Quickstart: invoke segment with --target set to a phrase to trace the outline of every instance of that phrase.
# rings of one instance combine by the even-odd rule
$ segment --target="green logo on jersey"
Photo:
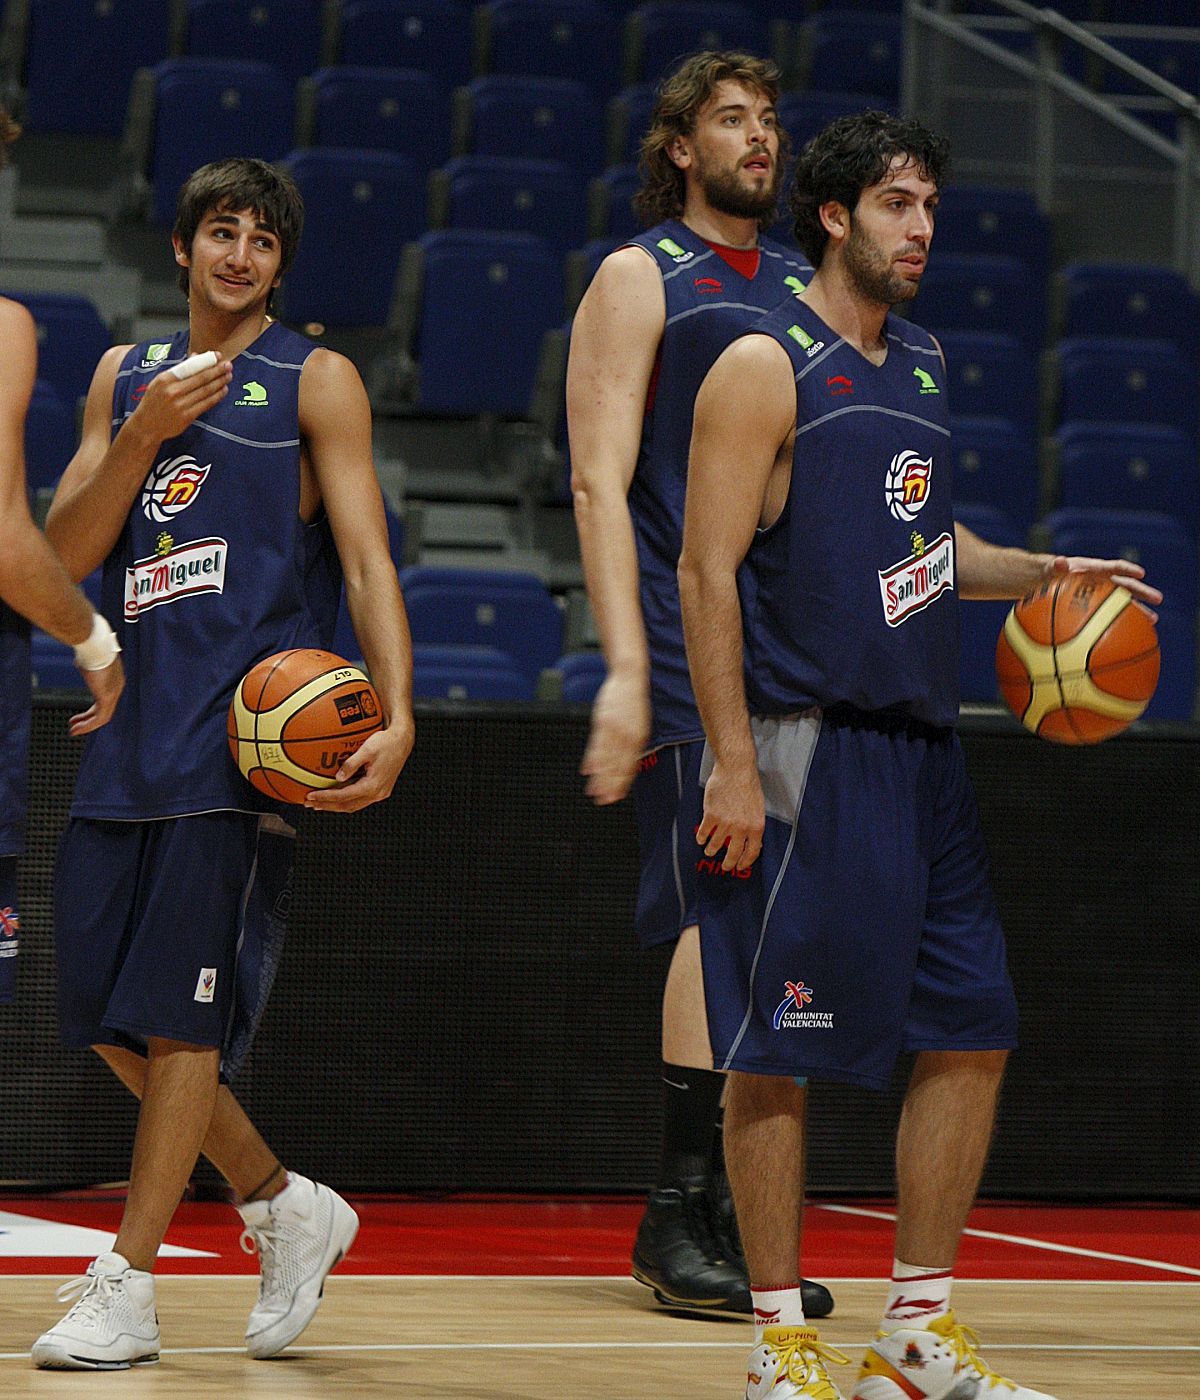
[[[788,328],[787,334],[799,343],[801,347],[807,350],[814,345],[814,339],[798,325],[793,325]]]
[[[797,277],[793,276],[789,276],[784,279],[784,283],[795,295],[799,296],[806,288],[806,284]]]
[[[918,367],[913,369],[913,373],[919,383],[919,391],[922,395],[933,394],[939,394],[940,390],[931,374],[925,370]]]
[[[251,381],[243,385],[244,397],[236,402],[235,406],[268,406],[268,398],[266,389],[256,381]]]
[[[166,357],[170,349],[170,343],[153,343],[148,345],[145,358],[148,362],[153,363],[160,361]]]
[[[658,241],[657,246],[669,255],[675,257],[683,255],[686,251],[670,238],[665,238]]]

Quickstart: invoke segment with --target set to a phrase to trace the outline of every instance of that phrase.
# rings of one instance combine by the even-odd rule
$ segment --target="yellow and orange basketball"
[[[1149,613],[1122,587],[1082,575],[1061,575],[1035,589],[1011,609],[997,643],[996,666],[1001,692],[1018,719],[1036,735],[1055,742],[1075,745],[1096,743],[1123,730],[1143,713],[1157,685],[1160,661],[1156,629]]]
[[[335,773],[369,736],[383,726],[379,699],[364,671],[328,651],[301,648],[277,653],[259,662],[238,685],[228,713],[228,738],[234,761],[251,784],[266,795],[285,802],[302,803],[310,791],[336,786]]]

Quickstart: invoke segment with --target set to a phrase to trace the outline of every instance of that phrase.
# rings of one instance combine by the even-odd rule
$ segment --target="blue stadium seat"
[[[195,57],[240,59],[266,63],[277,69],[290,86],[319,65],[322,32],[321,8],[318,0],[187,0],[187,37],[184,52]]]
[[[529,235],[448,230],[424,234],[418,242],[423,254],[423,288],[415,344],[419,372],[418,405],[424,411],[447,414],[488,412],[518,417],[528,412],[542,335],[562,320],[562,263],[542,241]]]
[[[956,417],[951,420],[953,469],[953,497],[956,508],[961,503],[994,506],[1021,530],[1026,532],[1037,516],[1039,483],[1037,445],[1032,436],[1003,419],[984,417]]]
[[[809,140],[833,121],[842,116],[879,107],[880,97],[870,93],[812,90],[802,93],[781,93],[777,108],[780,125],[787,131],[794,151],[798,152]],[[819,74],[820,79],[824,82],[824,74]]]
[[[431,74],[409,69],[342,67],[321,69],[312,75],[315,121],[312,145],[386,151],[412,158],[426,171],[443,162],[449,155],[449,123],[447,103]]]
[[[656,81],[683,56],[699,50],[733,50],[762,53],[768,50],[766,25],[754,11],[741,4],[701,0],[652,0],[632,11],[626,22],[626,71],[634,82]]]
[[[276,161],[291,148],[293,128],[293,90],[273,68],[259,63],[193,58],[169,60],[153,68],[155,87],[155,128],[150,176],[154,186],[153,215],[156,222],[169,227],[173,223],[178,190],[189,175],[202,164],[233,154]]]
[[[610,100],[608,111],[609,135],[609,164],[637,164],[641,142],[649,126],[657,90],[655,84],[639,84],[625,88]]]
[[[448,222],[450,228],[537,234],[561,255],[587,241],[586,204],[583,180],[572,169],[558,162],[475,156],[452,159],[440,172],[448,187]]]
[[[1059,476],[1059,505],[1066,507],[1155,511],[1174,517],[1194,532],[1200,528],[1200,472],[1194,440],[1180,430],[1148,424],[1073,422],[1062,424],[1056,434],[1060,449]]]
[[[1011,605],[1008,601],[986,601],[966,600],[960,606],[961,630],[960,679],[962,700],[980,703],[996,702],[999,693],[995,670],[996,643]],[[1007,547],[1023,546],[1025,538],[1004,513],[994,507],[955,503],[955,519],[988,542]]]
[[[555,668],[563,676],[562,701],[569,703],[591,703],[607,674],[603,653],[593,651],[570,653],[563,656],[555,663]]]
[[[534,682],[517,666],[508,654],[490,646],[452,645],[427,645],[413,645],[413,689],[415,698],[490,701],[532,701],[536,693]]]
[[[993,187],[952,185],[942,195],[936,214],[936,246],[938,263],[947,254],[981,255],[1015,257],[1023,261],[1039,284],[1045,284],[1050,264],[1050,224],[1038,207],[1035,197],[1025,191]]]
[[[400,577],[414,643],[423,645],[429,643],[493,647],[508,656],[533,685],[543,669],[551,666],[562,651],[563,614],[542,582],[534,575],[514,572],[417,566],[404,570]]]
[[[86,396],[96,364],[112,342],[111,332],[90,299],[79,295],[50,293],[6,292],[7,296],[24,304],[30,312],[36,324],[38,347],[38,377],[52,385],[68,409],[72,409],[79,399]]]
[[[110,0],[105,4],[64,3],[60,0],[30,0],[28,36],[25,55],[26,123],[33,132],[80,133],[119,137],[123,131],[130,88],[135,71],[164,59],[169,51],[169,7],[160,0]]]
[[[31,634],[30,658],[33,685],[41,689],[86,690],[85,684],[75,663],[72,648],[34,627]]]
[[[620,69],[620,26],[611,7],[596,0],[491,0],[476,12],[484,34],[486,71],[497,74],[522,75],[573,80],[586,84],[597,96],[606,97],[615,85]]]
[[[1170,340],[1194,360],[1200,350],[1200,302],[1181,275],[1169,268],[1135,264],[1097,263],[1072,263],[1060,269],[1065,305],[1063,334],[1068,337],[1088,336]]]
[[[456,101],[466,109],[470,131],[469,153],[476,156],[558,161],[587,177],[603,166],[603,135],[600,107],[582,83],[560,79],[494,75],[475,79],[456,93]]]
[[[1200,597],[1200,573],[1195,536],[1178,521],[1160,513],[1059,507],[1042,522],[1050,533],[1052,550],[1059,554],[1131,559],[1145,567],[1147,581],[1163,591],[1165,607],[1195,615]]]
[[[470,79],[472,68],[472,41],[470,9],[451,0],[346,0],[342,10],[340,64],[355,66],[418,69],[432,74],[443,92]]]
[[[599,238],[618,241],[632,238],[643,231],[644,225],[634,210],[632,201],[642,182],[637,165],[628,164],[610,168],[591,185],[590,196],[595,217],[591,231]]]
[[[1195,438],[1197,425],[1197,383],[1195,366],[1181,357],[1176,346],[1169,341],[1079,337],[1060,341],[1056,350],[1061,385],[1060,420],[1064,422],[1076,420],[1151,423],[1175,427]]]
[[[1157,686],[1144,714],[1147,719],[1185,721],[1195,718],[1197,678],[1197,654],[1196,613],[1164,606],[1158,610],[1157,632],[1160,652],[1160,672]]]
[[[425,174],[411,158],[385,152],[313,148],[291,153],[283,163],[294,176],[305,202],[305,236],[280,291],[280,314],[284,319],[299,323],[313,321],[335,326],[381,326],[387,323],[401,251],[407,242],[419,236],[424,227]]]
[[[944,331],[970,331],[1015,335],[1028,353],[1041,350],[1045,327],[1045,287],[1018,258],[995,256],[946,255],[933,257],[923,276],[919,294],[910,311],[911,318],[938,335]]]
[[[27,485],[31,492],[55,484],[75,452],[76,440],[74,416],[48,381],[39,379],[35,383],[25,423],[25,448]]]
[[[864,13],[831,8],[816,15],[809,23],[813,85],[829,91],[868,92],[886,104],[897,107],[899,102],[899,85],[902,62],[902,24],[899,15]]]
[[[1015,336],[965,332],[945,332],[938,335],[946,360],[949,401],[952,413],[966,417],[1003,417],[1030,435],[1036,434],[1039,405],[1038,359],[1025,350]]]

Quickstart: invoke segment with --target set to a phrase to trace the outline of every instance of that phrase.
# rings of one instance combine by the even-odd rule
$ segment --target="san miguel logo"
[[[211,463],[201,467],[191,456],[183,455],[165,460],[154,467],[144,485],[141,498],[142,509],[148,519],[156,523],[164,523],[193,504],[211,468]]]
[[[127,622],[136,622],[141,613],[187,596],[204,593],[222,593],[224,588],[228,543],[222,538],[209,538],[190,542],[135,562],[126,572],[124,617]]]
[[[954,588],[954,551],[952,534],[946,532],[926,546],[919,536],[915,537],[914,552],[910,557],[878,573],[885,620],[890,627],[898,626],[910,616],[926,607],[944,592]]]
[[[889,510],[894,518],[906,521],[912,521],[924,505],[929,495],[932,472],[932,456],[923,459],[914,451],[909,450],[898,453],[891,461],[886,478],[885,493]]]

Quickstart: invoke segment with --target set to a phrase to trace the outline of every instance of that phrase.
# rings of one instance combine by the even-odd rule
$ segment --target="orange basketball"
[[[1012,608],[997,643],[996,666],[1000,689],[1008,705],[1027,728],[1045,739],[1066,744],[1092,744],[1119,733],[1142,714],[1157,685],[1160,661],[1157,634],[1152,618],[1127,590],[1109,581],[1097,582],[1085,576],[1067,574],[1041,585]]]
[[[302,803],[310,791],[336,786],[335,775],[341,765],[383,723],[379,698],[364,672],[337,655],[318,649],[295,649],[271,655],[257,664],[238,685],[228,713],[228,738],[234,761],[253,786],[266,795],[289,803]]]

